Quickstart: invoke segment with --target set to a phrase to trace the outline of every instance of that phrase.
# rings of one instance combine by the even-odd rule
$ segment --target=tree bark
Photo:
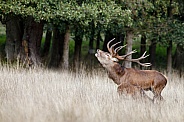
[[[93,54],[94,50],[94,46],[93,42],[94,44],[95,31],[95,26],[93,20],[91,23],[91,31],[89,43],[89,47],[88,54]]]
[[[35,19],[31,16],[30,16],[26,18],[25,26],[24,30],[23,41],[27,41],[28,43],[29,52],[29,56],[31,61],[34,66],[40,66],[41,64],[40,52],[41,47],[41,43],[43,32],[43,24],[44,26],[43,22],[37,22],[33,20]]]
[[[172,71],[172,40],[169,40],[169,46],[167,48],[167,71],[169,78],[170,78]],[[167,7],[168,14],[168,18],[172,17],[172,5],[171,7],[172,3],[172,0],[170,0],[170,4],[168,8]]]
[[[80,70],[80,65],[81,51],[82,44],[83,32],[81,34],[81,31],[79,27],[76,27],[75,34],[75,43],[74,56],[73,61],[74,71],[77,72],[78,72],[79,68]]]
[[[180,15],[180,18],[178,18],[182,21],[184,21],[184,1],[182,0],[178,0],[179,6],[178,7]]]
[[[149,52],[150,56],[149,57],[149,62],[153,65],[150,67],[151,69],[155,67],[156,57],[156,43],[157,45],[156,39],[152,39],[151,41],[151,45],[149,47]]]
[[[133,32],[132,30],[128,30],[126,33],[126,44],[127,42],[126,50],[126,54],[132,51],[133,35],[134,37]],[[132,66],[132,62],[126,61],[125,62],[125,67],[127,68],[131,68]],[[126,58],[128,59],[132,59],[132,55],[131,55]]]
[[[120,46],[121,45],[124,45],[125,34],[118,34],[117,36],[117,40],[121,42]]]
[[[146,36],[147,35],[143,34],[141,36],[141,42],[140,51],[140,55],[141,57],[146,50]],[[145,59],[141,60],[142,63],[146,62],[145,61]],[[142,65],[141,67],[140,65],[140,69],[143,69]]]
[[[50,50],[51,41],[52,35],[52,30],[49,28],[48,27],[46,34],[45,43],[44,44],[42,56],[44,57],[48,55]]]
[[[121,42],[119,45],[118,43],[116,47],[118,47],[124,45],[125,34],[119,34],[116,36],[117,42]],[[121,55],[122,51],[121,49],[118,53]]]
[[[167,73],[170,74],[172,73],[172,42],[170,39],[169,43],[169,47],[167,47]]]
[[[9,14],[9,15],[6,16],[6,38],[5,51],[7,60],[10,61],[16,60],[19,57],[17,57],[20,53],[21,48],[21,44],[23,33],[23,27],[22,23],[21,18],[20,18],[17,16]]]
[[[97,36],[96,45],[96,50],[100,48],[100,41],[102,41],[101,34],[101,33],[99,29]]]
[[[59,66],[59,64],[61,60],[61,58],[63,54],[63,44],[64,36],[65,34],[60,32],[60,30],[56,27],[54,27],[53,32],[52,46],[51,51],[51,56],[48,67],[51,68],[58,68]]]
[[[108,42],[114,38],[116,37],[111,33],[111,32],[107,30],[105,34],[105,39],[103,45],[103,51],[108,52],[107,45]]]
[[[182,75],[184,64],[183,59],[184,61],[184,48],[182,44],[178,43],[176,49],[174,57],[174,63],[173,63],[175,68],[178,70],[179,70],[180,78]]]
[[[60,64],[62,68],[62,69],[67,70],[69,69],[69,44],[70,34],[70,30],[69,25],[66,25],[66,29],[64,38],[63,47],[63,52],[62,59]]]

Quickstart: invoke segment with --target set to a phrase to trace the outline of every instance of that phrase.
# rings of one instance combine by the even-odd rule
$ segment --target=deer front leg
[[[129,84],[130,83],[124,82],[122,83],[118,86],[117,90],[120,96],[122,93],[123,93],[131,95],[135,95],[136,93],[136,92],[140,91],[139,92],[141,91],[137,88],[135,88],[137,87]]]

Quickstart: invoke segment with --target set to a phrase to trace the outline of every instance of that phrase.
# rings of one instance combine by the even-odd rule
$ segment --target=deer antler
[[[145,51],[141,57],[136,59],[126,59],[126,57],[132,54],[137,52],[138,51],[134,50],[132,51],[127,54],[123,56],[121,56],[117,55],[116,57],[117,59],[129,61],[138,63],[139,65],[149,67],[147,66],[151,66],[151,63],[141,63],[140,60],[144,59],[150,55],[146,55],[145,57],[146,51]]]
[[[109,47],[109,46],[112,41],[116,39],[114,38],[107,43],[107,48],[111,55],[112,53],[112,48],[111,47],[113,46]]]
[[[138,51],[134,50],[130,52],[125,55],[121,56],[118,55],[115,57],[121,60],[124,60],[130,55],[137,52]]]
[[[118,55],[118,51],[125,47],[127,45],[121,46],[120,46],[115,49],[113,48],[118,44],[122,42],[120,41],[114,44],[110,47],[109,46],[111,42],[115,40],[115,38],[114,38],[107,43],[107,48],[111,55],[114,56]]]
[[[153,65],[150,63],[142,63],[139,61],[146,58],[150,55],[146,55],[145,57],[146,52],[146,50],[141,57],[136,59],[124,59],[127,61],[135,62],[143,66],[147,66],[146,67]]]
[[[124,45],[124,46],[117,47],[115,50],[116,54],[117,53],[123,48],[127,46],[128,45]]]
[[[145,57],[146,51],[145,51],[141,57],[136,59],[126,59],[128,56],[132,54],[137,52],[138,51],[134,50],[130,52],[125,55],[119,56],[118,51],[119,51],[127,45],[117,47],[115,50],[114,47],[115,46],[120,43],[122,42],[118,42],[114,44],[110,47],[109,46],[111,42],[115,40],[115,38],[114,38],[108,42],[107,45],[108,50],[112,56],[120,60],[124,60],[138,63],[140,65],[149,67],[147,66],[151,66],[151,63],[141,63],[140,60],[144,59],[150,55],[146,55]]]

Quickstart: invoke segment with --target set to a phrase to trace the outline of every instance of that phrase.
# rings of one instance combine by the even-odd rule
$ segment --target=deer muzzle
[[[95,54],[96,57],[99,57],[100,53],[100,50],[98,48],[97,51]]]

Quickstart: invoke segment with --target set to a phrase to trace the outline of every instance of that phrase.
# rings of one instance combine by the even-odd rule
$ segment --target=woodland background
[[[4,0],[0,0],[0,99],[0,122],[77,122],[111,122],[134,121],[146,122],[151,120],[153,122],[180,122],[184,121],[184,77],[183,73],[184,69],[184,0],[80,0]],[[138,53],[132,55],[132,58],[138,58],[146,50],[150,56],[143,62],[151,62],[152,66],[147,68],[158,70],[167,76],[173,76],[168,78],[168,82],[162,93],[164,101],[159,104],[154,104],[143,99],[134,99],[125,95],[119,96],[117,92],[117,86],[107,76],[107,74],[95,57],[94,54],[98,48],[107,51],[106,45],[113,37],[118,41],[122,41],[121,45],[127,44],[127,47],[118,53],[124,54],[132,50],[137,49]],[[134,67],[142,69],[147,69],[144,67],[140,67],[136,64],[120,62],[125,64],[126,67]],[[153,97],[152,92],[146,91],[147,96]]]
[[[0,10],[1,32],[0,38],[1,56],[1,61],[4,63],[11,63],[12,65],[17,62],[22,64],[26,67],[33,66],[42,66],[57,69],[72,69],[76,72],[80,68],[81,64],[85,64],[89,68],[96,66],[97,62],[94,56],[96,49],[100,48],[107,52],[106,44],[113,38],[116,38],[116,41],[122,41],[121,45],[127,44],[126,49],[119,53],[123,54],[128,52],[135,48],[138,50],[137,55],[133,55],[133,58],[139,57],[146,49],[150,55],[150,57],[144,61],[152,63],[150,69],[159,68],[165,68],[169,74],[174,70],[179,71],[181,76],[184,65],[183,61],[184,57],[184,0],[113,0],[115,1],[107,0],[26,0],[0,0]],[[131,62],[126,62],[124,66],[129,67],[132,66]]]

